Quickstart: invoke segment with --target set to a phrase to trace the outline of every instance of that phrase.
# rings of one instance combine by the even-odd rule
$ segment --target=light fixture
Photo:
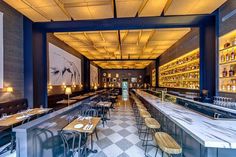
[[[69,105],[69,98],[70,100],[69,96],[72,94],[72,90],[71,87],[66,87],[65,90],[65,94],[68,95],[68,107]]]
[[[75,81],[72,85],[73,88],[77,88],[76,87]]]
[[[6,90],[7,93],[12,93],[14,91],[13,88],[14,87],[7,87]]]
[[[108,77],[110,78],[111,77],[111,73],[108,73]]]
[[[118,72],[117,74],[116,72],[116,78],[120,77],[119,76]]]
[[[65,83],[62,83],[62,86],[65,90],[67,87]]]
[[[97,86],[95,83],[94,88],[95,92],[96,91],[98,87]]]
[[[52,85],[48,85],[48,90],[52,90],[53,88],[53,86]]]

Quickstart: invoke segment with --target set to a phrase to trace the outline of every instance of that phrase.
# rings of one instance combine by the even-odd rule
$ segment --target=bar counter
[[[201,156],[208,157],[218,157],[226,155],[228,157],[235,156],[236,152],[236,120],[215,120],[198,113],[179,105],[175,104],[171,102],[161,102],[159,98],[153,95],[143,91],[139,90],[133,91],[144,101],[156,109],[156,112],[153,113],[154,117],[157,117],[157,120],[161,121],[163,127],[170,124],[166,123],[173,123],[174,127],[170,127],[166,130],[173,134],[177,135],[177,138],[183,138],[178,140],[184,148],[183,149],[184,156],[192,156],[196,157],[198,156],[203,157]],[[185,133],[179,133],[178,129],[184,132]],[[185,134],[189,136],[186,140]],[[165,121],[162,120],[164,116]],[[199,142],[200,146],[196,144]]]

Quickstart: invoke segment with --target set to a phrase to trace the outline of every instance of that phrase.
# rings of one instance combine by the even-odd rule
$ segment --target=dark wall
[[[156,61],[154,61],[150,63],[145,69],[146,73],[145,72],[146,77],[149,77],[149,82],[148,82],[152,87],[152,70],[156,68]],[[157,74],[156,77],[157,79]]]
[[[182,38],[173,45],[162,54],[159,58],[159,62],[160,66],[168,62],[185,54],[199,47],[199,29],[197,28],[192,28],[192,30]]]
[[[110,70],[106,69],[102,69],[100,75],[100,76],[102,79],[101,78],[101,83],[100,83],[103,87],[104,82],[102,82],[103,77],[104,79],[103,73],[107,73],[105,74],[111,73],[111,78],[115,78],[116,77],[116,73],[120,74],[119,75],[119,79],[121,84],[122,79],[124,79],[128,78],[129,82],[131,82],[131,78],[133,77],[137,77],[138,80],[141,80],[140,84],[143,84],[145,77],[145,73],[146,73],[145,69],[131,70],[116,70],[112,69]],[[140,77],[141,75],[141,79]],[[105,78],[107,78],[106,76]]]
[[[24,97],[24,73],[23,40],[23,16],[15,10],[3,2],[1,0],[0,5],[0,11],[4,13],[3,22],[3,29],[4,55],[4,86],[11,86],[15,89],[13,93],[4,93],[0,88],[0,102]]]
[[[81,82],[84,82],[84,74],[85,76],[84,67],[84,56],[83,56],[74,49],[66,44],[62,41],[55,37],[52,33],[48,33],[47,36],[47,40],[48,42],[46,43],[51,43],[66,51],[67,52],[68,52],[77,57],[81,59]],[[53,86],[53,89],[48,91],[48,95],[61,94],[65,93],[64,92],[64,88],[61,86]],[[78,86],[72,91],[78,91],[83,90]],[[47,47],[48,49],[48,44]],[[49,81],[49,78],[48,79]]]
[[[230,18],[225,19],[225,16],[232,12],[232,11],[236,9],[236,1],[234,0],[228,0],[223,6],[219,8],[219,36],[223,35],[235,29],[236,27],[235,25],[236,21],[236,14],[233,14],[235,15],[228,17]]]

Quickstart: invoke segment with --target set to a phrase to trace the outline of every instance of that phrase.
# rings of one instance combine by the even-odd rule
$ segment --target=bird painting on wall
[[[81,73],[80,75],[81,67],[81,63],[80,59],[74,56],[64,52],[64,53],[57,51],[53,51],[50,55],[49,71],[50,77],[50,83],[53,85],[60,85],[64,83],[68,85],[74,84],[80,84],[81,82]]]

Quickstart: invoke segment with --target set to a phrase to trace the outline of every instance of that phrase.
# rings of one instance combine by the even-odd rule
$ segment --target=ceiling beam
[[[109,61],[107,62],[112,61],[154,61],[157,59],[93,59],[89,61]]]
[[[143,0],[142,5],[141,3],[140,7],[137,12],[135,17],[139,17],[139,16],[146,5],[149,0]]]
[[[121,57],[122,60],[123,57],[122,50],[121,39],[122,41],[120,34],[120,30],[118,30],[118,38],[120,51],[121,55],[120,53]]]
[[[70,14],[66,9],[64,6],[64,4],[58,0],[54,0],[54,1],[61,10],[69,19],[73,20],[72,16]]]
[[[112,2],[113,8],[113,12],[114,18],[117,18],[117,14],[116,5],[116,0],[113,0]]]
[[[29,2],[26,0],[20,0],[32,9],[42,16],[46,19],[50,21],[52,21],[52,20],[46,13],[41,10],[37,8]]]
[[[184,16],[176,16],[154,17],[150,17],[128,18],[118,18],[95,20],[85,20],[67,21],[63,21],[43,22],[39,22],[33,23],[34,28],[48,32],[62,32],[83,31],[92,31],[113,30],[117,30],[138,29],[142,29],[173,28],[194,27],[199,27],[202,21],[208,18],[214,17],[216,15],[186,15]]]

